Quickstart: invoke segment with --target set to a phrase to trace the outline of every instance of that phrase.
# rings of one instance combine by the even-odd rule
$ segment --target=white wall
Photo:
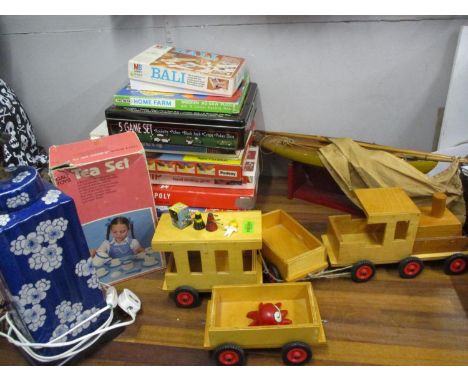
[[[438,110],[445,105],[451,70],[460,26],[468,24],[468,17],[349,17],[301,16],[297,17],[265,16],[84,16],[2,16],[0,20],[0,76],[12,86],[26,107],[40,143],[46,146],[87,138],[88,134],[104,117],[104,110],[112,101],[112,94],[126,82],[126,60],[155,42],[171,43],[178,47],[204,50],[242,56],[247,59],[252,79],[259,84],[264,125],[267,130],[297,132],[335,136],[343,136],[390,145],[425,150],[433,149]]]
[[[443,150],[464,143],[468,143],[468,45],[468,27],[461,28],[454,60],[446,103],[445,111],[438,144],[438,149]]]

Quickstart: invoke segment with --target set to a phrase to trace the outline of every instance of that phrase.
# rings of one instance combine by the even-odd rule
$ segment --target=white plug
[[[139,298],[130,290],[125,288],[118,298],[118,304],[120,308],[128,314],[134,319],[141,308],[141,302]]]
[[[106,291],[106,304],[114,308],[117,306],[118,302],[118,296],[116,288],[112,286],[109,286]]]

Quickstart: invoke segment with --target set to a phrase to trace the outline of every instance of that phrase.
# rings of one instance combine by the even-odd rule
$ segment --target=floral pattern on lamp
[[[72,340],[78,336],[92,332],[108,319],[109,312],[86,320],[106,305],[96,272],[89,256],[89,252],[73,200],[49,184],[42,181],[35,168],[22,166],[11,171],[11,179],[7,181],[0,181],[0,257],[0,291],[9,305],[9,309],[17,326],[28,340],[41,343],[60,337],[60,341]],[[41,351],[41,355],[50,355],[62,352],[63,348]]]

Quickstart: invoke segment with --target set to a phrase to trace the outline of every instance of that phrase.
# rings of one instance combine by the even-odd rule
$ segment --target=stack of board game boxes
[[[137,134],[145,150],[157,208],[161,211],[178,202],[194,207],[209,209],[252,209],[255,203],[259,171],[259,150],[252,145],[257,105],[257,84],[250,82],[244,59],[199,51],[185,50],[154,45],[128,61],[128,72],[130,83],[114,95],[114,104],[105,110],[107,126],[109,135],[132,131]]]

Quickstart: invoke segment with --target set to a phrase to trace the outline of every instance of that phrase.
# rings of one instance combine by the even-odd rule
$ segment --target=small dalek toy
[[[173,225],[180,229],[184,229],[192,223],[192,220],[190,215],[190,211],[188,206],[182,203],[177,203],[169,208],[169,212]]]

